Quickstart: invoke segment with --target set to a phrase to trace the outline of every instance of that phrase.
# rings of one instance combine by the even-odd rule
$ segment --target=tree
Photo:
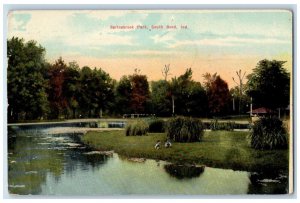
[[[167,77],[172,74],[169,73],[170,69],[170,64],[166,65],[165,66],[162,70],[162,74],[164,78],[165,81],[167,81]]]
[[[67,101],[68,105],[68,110],[69,108],[72,112],[72,117],[75,118],[76,118],[76,110],[78,110],[79,106],[79,88],[80,82],[79,80],[80,76],[80,72],[79,65],[74,61],[72,62],[70,62],[65,71],[65,79],[63,85],[63,87]]]
[[[145,113],[145,110],[148,102],[150,98],[149,84],[146,75],[142,75],[137,71],[135,71],[135,73],[133,75],[129,76],[131,83],[132,88],[131,101],[131,107],[134,113]]]
[[[205,84],[208,98],[208,106],[211,114],[218,115],[226,113],[228,110],[230,99],[230,95],[228,87],[228,84],[216,73],[212,75],[208,73],[207,73],[203,75],[205,80]]]
[[[186,115],[188,111],[186,104],[188,98],[189,92],[188,88],[189,84],[192,80],[192,72],[191,68],[187,68],[189,69],[186,69],[185,73],[181,75],[177,78],[172,78],[171,85],[171,92],[174,104],[174,108],[175,112],[174,113],[181,115]]]
[[[153,106],[153,110],[156,115],[163,116],[170,116],[172,111],[171,109],[172,107],[171,100],[171,96],[169,93],[170,88],[170,84],[165,80],[161,80],[157,81],[153,81],[151,84],[151,99]]]
[[[113,101],[114,97],[113,91],[114,87],[114,82],[106,72],[101,69],[94,68],[93,70],[86,66],[82,68],[80,75],[79,104],[82,111],[84,117],[90,117],[94,116],[98,117],[102,117],[102,112],[108,108],[110,102]]]
[[[91,117],[92,115],[92,110],[93,108],[91,99],[91,88],[90,88],[92,84],[91,85],[92,77],[92,71],[89,66],[85,66],[81,69],[80,74],[79,83],[80,81],[79,90],[79,105],[81,112],[80,118],[81,116],[86,117]]]
[[[257,66],[253,69],[253,73],[247,76],[248,80],[248,87],[247,94],[253,98],[253,104],[259,107],[264,107],[269,108],[274,110],[278,108],[282,108],[286,107],[289,103],[290,87],[290,78],[289,74],[283,67],[285,61],[278,61],[274,60],[270,61],[265,59],[258,62]]]
[[[44,57],[45,49],[39,45],[34,41],[29,41],[25,43],[23,39],[13,37],[7,41],[7,49],[8,65],[7,74],[8,96],[8,121],[15,121],[21,119],[41,119],[47,117],[49,110],[49,106],[46,92],[47,82],[43,75],[46,64]]]
[[[232,113],[238,113],[236,112],[244,113],[249,111],[249,105],[251,101],[247,94],[245,93],[246,87],[246,85],[243,85],[243,90],[242,94],[240,94],[240,90],[239,86],[236,86],[230,89],[230,94],[232,97],[232,104],[231,110],[232,108]],[[238,110],[240,111],[237,111]]]
[[[188,86],[188,94],[186,104],[187,111],[187,115],[196,116],[207,116],[207,106],[208,108],[207,102],[207,98],[206,93],[200,82],[191,81]]]
[[[181,75],[177,78],[172,78],[171,85],[170,83],[171,94],[174,99],[175,107],[175,113],[180,115],[184,115],[203,116],[205,113],[206,103],[207,101],[205,92],[200,83],[192,80],[192,73],[193,73],[191,68],[187,68],[189,69],[186,69],[185,73]]]
[[[66,78],[66,72],[67,66],[61,57],[52,65],[51,65],[48,71],[49,83],[48,95],[51,109],[51,117],[54,118],[58,118],[62,116],[63,112],[68,106],[67,98],[65,92],[64,85]]]
[[[239,115],[241,112],[242,103],[243,93],[243,80],[245,76],[246,72],[244,72],[243,76],[241,70],[238,71],[236,71],[236,73],[238,77],[238,83],[234,78],[233,76],[232,78],[235,83],[236,83],[239,90],[238,98],[239,100],[238,106],[239,108]]]
[[[115,92],[115,112],[118,114],[126,114],[131,113],[131,107],[130,109],[131,101],[132,87],[130,79],[126,76],[123,76],[117,85]]]
[[[113,101],[114,99],[114,91],[113,93],[114,86],[114,82],[110,75],[100,68],[101,69],[98,69],[94,68],[93,75],[93,86],[95,89],[92,88],[93,92],[92,93],[92,98],[94,98],[95,114],[101,118],[104,110],[107,110],[109,106],[109,103]]]

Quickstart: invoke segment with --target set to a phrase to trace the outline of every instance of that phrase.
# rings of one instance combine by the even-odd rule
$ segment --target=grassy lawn
[[[250,132],[209,131],[205,132],[202,142],[192,143],[173,143],[172,148],[164,148],[157,150],[153,148],[157,140],[165,141],[167,135],[163,133],[148,133],[148,136],[130,136],[126,137],[124,131],[108,131],[106,132],[89,132],[81,138],[83,142],[99,150],[113,150],[120,155],[131,157],[140,157],[164,160],[173,162],[203,164],[210,167],[229,168],[236,170],[258,171],[261,170],[286,170],[288,166],[288,150],[267,150],[265,151],[255,150],[249,147],[247,136]]]

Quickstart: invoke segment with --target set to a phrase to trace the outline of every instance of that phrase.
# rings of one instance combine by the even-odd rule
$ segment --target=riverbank
[[[203,164],[210,167],[225,168],[236,170],[254,171],[267,170],[287,170],[288,164],[288,150],[267,150],[265,151],[255,150],[249,147],[247,136],[249,135],[249,132],[207,131],[204,134],[203,141],[195,143],[173,143],[172,148],[162,148],[158,150],[154,149],[154,145],[157,140],[165,141],[166,137],[165,133],[148,133],[148,136],[130,136],[126,137],[124,131],[89,132],[87,133],[81,138],[84,143],[98,150],[113,150],[117,153],[123,156],[141,158],[147,158],[164,160],[176,163],[180,163]]]

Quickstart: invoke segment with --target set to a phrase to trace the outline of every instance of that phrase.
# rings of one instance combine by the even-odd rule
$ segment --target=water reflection
[[[16,132],[13,134],[9,135],[8,141],[9,145],[8,154],[8,176],[9,192],[16,194],[37,194],[41,193],[41,183],[46,181],[46,174],[49,173],[53,174],[53,176],[58,177],[60,176],[63,170],[62,166],[62,155],[58,154],[53,150],[42,150],[46,148],[38,147],[33,147],[36,143],[36,136],[35,132],[30,131],[26,132]]]
[[[288,181],[287,172],[285,171],[268,171],[270,172],[264,171],[266,172],[256,172],[250,173],[250,177],[249,177],[251,184],[249,184],[248,193],[249,194],[286,194],[289,192]]]
[[[170,164],[166,164],[164,167],[165,171],[173,177],[180,179],[187,178],[199,177],[204,171],[204,166],[186,165]]]
[[[9,129],[8,144],[8,178],[9,192],[13,194],[38,194],[42,193],[41,186],[46,180],[46,176],[49,174],[59,183],[61,175],[65,173],[70,174],[80,168],[88,171],[88,166],[94,167],[98,167],[105,163],[108,157],[104,155],[84,155],[85,152],[91,149],[89,149],[78,142],[78,134],[69,134],[51,135],[43,134],[39,131],[35,130],[27,130]]]

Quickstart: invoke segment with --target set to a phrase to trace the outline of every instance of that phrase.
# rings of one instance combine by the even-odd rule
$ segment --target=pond
[[[270,177],[263,173],[252,173],[244,171],[238,171],[206,167],[204,168],[192,166],[173,165],[164,161],[147,159],[148,160],[134,161],[110,152],[104,154],[88,147],[81,143],[79,137],[81,134],[72,133],[66,134],[51,134],[49,129],[41,129],[37,130],[31,129],[22,130],[9,130],[8,141],[8,189],[10,194],[17,194],[24,195],[31,194],[36,195],[77,196],[148,195],[200,195],[209,194],[213,195],[218,194],[278,194],[287,192],[287,176],[283,173],[277,173]]]

